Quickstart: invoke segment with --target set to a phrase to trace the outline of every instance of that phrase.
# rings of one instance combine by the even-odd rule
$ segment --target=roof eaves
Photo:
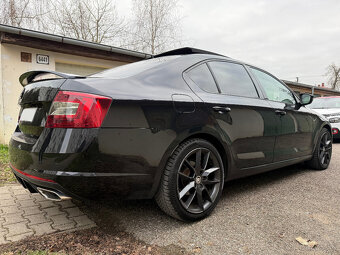
[[[340,91],[329,88],[315,86],[306,84],[300,83],[284,80],[282,80],[284,83],[294,85],[292,86],[296,86],[308,88],[312,88],[324,91],[332,92],[336,93],[340,93]]]
[[[152,57],[152,55],[140,52],[111,46],[82,40],[80,40],[63,36],[46,33],[32,30],[15,27],[6,25],[0,24],[0,32],[2,32],[20,35],[46,40],[52,41],[79,46],[105,51],[136,57],[140,58],[144,58],[144,59]]]

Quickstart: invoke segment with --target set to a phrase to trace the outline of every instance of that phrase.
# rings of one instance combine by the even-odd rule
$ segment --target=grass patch
[[[8,146],[0,144],[0,185],[2,185],[8,183],[15,183],[16,181],[16,179],[13,174],[9,166],[9,161]]]

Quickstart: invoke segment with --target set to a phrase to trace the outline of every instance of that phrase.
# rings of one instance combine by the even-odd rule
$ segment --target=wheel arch
[[[328,124],[324,124],[326,125],[322,126],[321,131],[323,127],[324,128],[327,128],[330,133],[332,134],[332,129],[330,125]]]
[[[317,133],[317,134],[314,139],[313,150],[313,154],[315,150],[317,145],[317,142],[319,138],[321,132],[323,128],[326,128],[331,134],[332,136],[332,129],[329,123],[323,123],[325,124],[321,125]]]
[[[208,131],[206,132],[202,132],[186,135],[178,136],[179,139],[174,140],[172,144],[168,148],[164,154],[160,162],[157,173],[156,173],[151,191],[149,196],[150,198],[154,196],[158,190],[162,175],[167,162],[169,158],[180,144],[191,139],[200,138],[198,139],[203,139],[211,143],[217,149],[221,156],[224,169],[225,180],[227,180],[231,171],[231,161],[232,159],[230,151],[227,145],[223,145],[220,137],[217,137],[218,134],[213,135]]]
[[[221,156],[224,169],[225,179],[227,178],[229,171],[230,161],[229,156],[228,158],[229,153],[225,148],[220,140],[214,136],[210,134],[204,133],[199,133],[192,135],[183,140],[180,144],[191,139],[195,139],[196,138],[205,140],[209,142],[217,149]]]

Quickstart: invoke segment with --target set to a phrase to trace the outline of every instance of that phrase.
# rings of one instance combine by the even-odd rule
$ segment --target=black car
[[[107,70],[87,77],[81,77],[45,71],[33,71],[21,75],[20,82],[25,86],[19,100],[21,108],[18,125],[10,142],[10,162],[14,173],[21,184],[32,192],[39,192],[48,199],[59,200],[74,198],[83,199],[109,199],[113,198],[140,199],[155,198],[161,209],[169,215],[182,220],[198,220],[210,214],[219,200],[225,181],[255,174],[305,161],[314,169],[322,170],[327,168],[330,162],[332,149],[332,137],[330,123],[323,117],[304,106],[312,102],[312,96],[304,93],[298,98],[285,84],[264,70],[224,56],[191,48],[183,48],[157,55],[150,59]]]

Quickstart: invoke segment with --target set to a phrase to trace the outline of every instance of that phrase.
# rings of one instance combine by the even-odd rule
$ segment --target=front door
[[[264,72],[254,68],[250,68],[253,73],[261,84],[269,103],[271,104],[274,109],[276,114],[276,118],[280,120],[280,127],[276,139],[274,151],[274,162],[282,161],[296,158],[312,154],[313,142],[313,118],[305,108],[306,107],[296,107],[297,102],[293,94],[287,87],[274,77]]]

